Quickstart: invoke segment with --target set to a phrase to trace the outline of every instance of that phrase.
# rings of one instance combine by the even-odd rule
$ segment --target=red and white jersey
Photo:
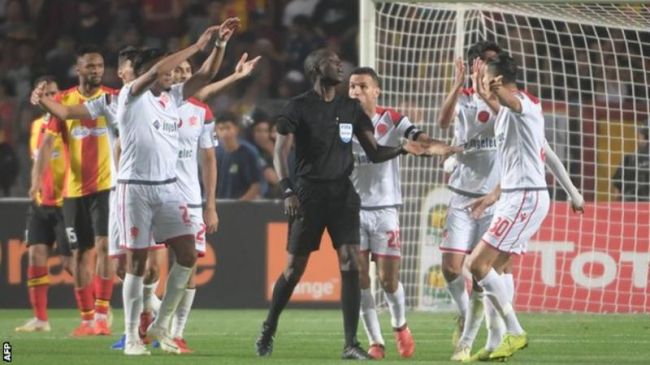
[[[524,91],[517,91],[515,94],[521,103],[521,113],[517,113],[506,107],[501,108],[495,123],[495,131],[501,168],[501,191],[506,191],[530,189],[546,189],[545,170],[545,150],[544,118],[540,100]]]
[[[191,97],[179,107],[180,121],[178,130],[179,134],[179,145],[177,167],[177,185],[184,201],[186,201],[190,207],[201,207],[201,190],[198,173],[197,154],[199,148],[204,149],[216,147],[214,136],[214,118],[209,106],[196,99]]]
[[[83,104],[91,116],[91,119],[96,119],[102,116],[106,118],[109,126],[109,138],[111,166],[111,186],[115,186],[117,181],[117,170],[113,152],[115,146],[115,142],[118,137],[117,108],[118,95],[107,93],[96,98],[87,100]]]
[[[370,208],[393,207],[402,205],[400,182],[399,159],[395,158],[381,163],[372,163],[367,156],[356,137],[353,137],[353,151],[355,166],[350,178],[361,199],[361,208]],[[378,143],[383,146],[394,147],[399,146],[401,138],[415,139],[420,132],[418,128],[414,126],[408,118],[392,109],[377,107],[376,112],[372,119],[375,131],[374,135]]]
[[[183,102],[183,84],[173,85],[169,91],[162,92],[159,96],[155,96],[150,90],[145,91],[138,95],[131,95],[132,82],[122,88],[118,97],[118,106],[117,119],[119,124],[120,138],[122,150],[119,163],[118,182],[125,182],[151,184],[173,181],[176,177],[176,165],[178,157],[178,132],[180,121],[178,108]]]
[[[500,180],[500,174],[497,155],[497,146],[494,129],[496,115],[480,96],[471,89],[464,89],[456,105],[456,118],[454,124],[454,133],[456,144],[461,145],[465,150],[457,155],[458,165],[452,174],[448,183],[450,190],[466,196],[483,195],[493,190]]]

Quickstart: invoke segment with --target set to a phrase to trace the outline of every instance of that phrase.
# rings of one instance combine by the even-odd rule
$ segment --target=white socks
[[[394,329],[400,328],[406,324],[405,309],[405,298],[404,289],[401,282],[398,282],[397,290],[393,293],[384,292],[386,301],[387,301],[390,314],[391,314],[391,324]]]
[[[138,332],[139,318],[143,305],[143,277],[141,277],[126,273],[123,283],[122,293],[123,297],[124,315],[126,342],[135,341],[139,339]]]
[[[474,290],[472,293],[469,303],[469,308],[466,314],[463,332],[459,343],[464,344],[471,348],[482,322],[484,316],[483,301],[484,293]]]
[[[174,264],[169,272],[167,282],[165,293],[161,303],[159,311],[154,323],[155,326],[162,328],[166,330],[170,321],[171,317],[174,313],[185,293],[186,288],[192,273],[192,268],[182,266],[175,262]]]
[[[144,284],[143,295],[143,306],[145,312],[150,312],[154,311],[154,296],[157,300],[157,296],[155,295],[155,291],[158,285],[159,281],[157,279],[154,283],[148,284]],[[158,305],[159,308],[159,302]]]
[[[184,295],[177,308],[173,318],[173,331],[172,329],[173,338],[183,338],[184,331],[191,309],[195,296],[196,292],[196,288],[187,288]]]
[[[458,313],[463,317],[466,315],[469,301],[469,297],[465,285],[465,279],[463,274],[459,274],[454,280],[447,282],[447,288],[458,308]]]
[[[506,291],[507,297],[509,302],[512,303],[514,302],[514,281],[513,274],[511,273],[503,273],[502,276],[502,280],[503,280]]]
[[[385,343],[381,331],[377,313],[373,296],[370,288],[366,289],[361,289],[360,313],[365,330],[369,340],[370,344],[379,344],[384,345]]]
[[[487,339],[485,347],[486,350],[491,351],[495,350],[501,342],[506,330],[503,320],[488,297],[484,297],[484,303],[486,315]]]
[[[508,298],[508,295],[502,278],[498,275],[494,269],[491,269],[483,279],[478,282],[484,290],[487,297],[488,296],[495,308],[503,319],[506,324],[507,332],[516,335],[522,334],[524,331],[519,323],[513,308]]]

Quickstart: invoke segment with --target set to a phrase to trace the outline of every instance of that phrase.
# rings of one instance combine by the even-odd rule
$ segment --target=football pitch
[[[107,337],[70,338],[69,334],[79,320],[75,310],[50,310],[51,333],[16,334],[13,330],[32,314],[27,310],[0,310],[0,338],[11,343],[13,363],[53,365],[96,364],[315,364],[350,363],[338,360],[342,347],[342,327],[341,312],[334,310],[287,310],[283,315],[276,338],[273,356],[269,358],[256,358],[253,346],[266,311],[254,310],[193,310],[185,334],[188,343],[195,353],[188,355],[168,355],[154,349],[152,356],[128,358],[118,351],[108,349],[118,335]],[[510,359],[509,363],[534,364],[650,364],[650,316],[643,315],[521,314],[520,319],[529,334],[530,345]],[[407,317],[416,342],[416,352],[412,359],[400,359],[396,353],[394,340],[390,331],[388,314],[384,312],[380,316],[386,341],[386,358],[383,364],[457,364],[448,360],[452,350],[450,339],[454,323],[452,315],[411,312]],[[121,310],[115,312],[114,331],[122,328]],[[484,329],[481,329],[480,337],[475,344],[475,350],[484,343]],[[365,334],[360,326],[359,337],[364,347],[367,346]]]

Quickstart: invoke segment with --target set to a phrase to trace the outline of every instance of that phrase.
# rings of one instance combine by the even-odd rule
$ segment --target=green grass
[[[0,310],[0,337],[5,341],[9,340],[13,348],[14,363],[21,364],[65,365],[84,364],[248,364],[323,364],[349,363],[337,360],[342,348],[341,312],[330,310],[288,310],[283,315],[275,344],[275,351],[271,358],[255,358],[253,345],[265,312],[256,310],[196,310],[192,312],[185,337],[196,353],[182,356],[166,355],[155,349],[151,357],[127,358],[117,351],[110,350],[109,346],[117,336],[74,339],[67,336],[79,320],[74,310],[50,310],[50,318],[53,329],[51,333],[17,334],[12,331],[31,315],[28,310]],[[650,364],[650,318],[646,315],[521,314],[520,319],[529,334],[530,346],[510,359],[509,363],[534,364]],[[417,344],[416,353],[412,359],[402,360],[397,357],[387,313],[381,313],[381,319],[387,344],[387,357],[383,364],[446,364],[452,350],[450,340],[453,324],[452,314],[408,313],[409,323]],[[122,329],[121,311],[116,311],[115,329]],[[481,333],[474,349],[483,344],[485,334]],[[359,337],[365,345],[365,335],[360,327]]]

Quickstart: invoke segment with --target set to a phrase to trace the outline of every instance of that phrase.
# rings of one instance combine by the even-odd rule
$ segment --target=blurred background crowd
[[[233,175],[231,180],[220,179],[219,198],[240,198],[277,197],[276,176],[271,165],[274,133],[271,117],[287,99],[304,91],[309,86],[303,75],[302,63],[307,54],[316,49],[326,47],[338,53],[343,60],[346,71],[351,70],[357,59],[358,2],[347,0],[36,0],[0,0],[0,171],[0,186],[5,196],[25,196],[29,185],[30,164],[27,146],[30,122],[41,114],[39,108],[29,105],[29,96],[35,79],[46,74],[53,75],[62,90],[78,84],[74,69],[76,48],[85,43],[101,46],[105,60],[104,84],[116,88],[121,86],[116,73],[117,51],[126,45],[164,48],[171,51],[191,44],[208,25],[221,23],[226,17],[238,16],[242,22],[238,32],[230,41],[218,78],[229,75],[242,54],[248,51],[249,57],[262,56],[253,76],[236,84],[208,102],[218,120],[228,119],[230,123],[217,123],[224,128],[219,138],[230,139],[221,145],[220,178],[227,171]],[[224,185],[235,184],[235,189]]]

